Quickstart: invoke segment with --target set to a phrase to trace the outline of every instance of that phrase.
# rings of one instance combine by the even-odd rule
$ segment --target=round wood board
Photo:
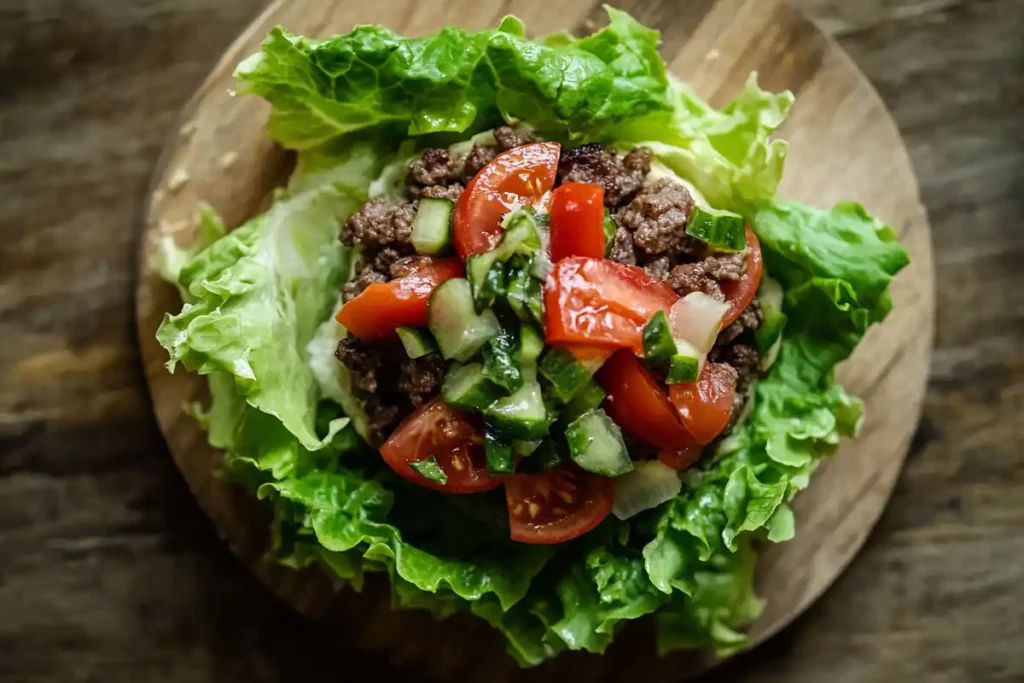
[[[913,261],[893,284],[894,312],[884,324],[872,329],[839,376],[848,389],[866,400],[867,416],[860,439],[843,444],[837,456],[818,470],[812,486],[795,501],[798,532],[794,541],[764,549],[757,569],[758,591],[768,602],[763,616],[750,628],[751,644],[760,643],[797,617],[836,579],[865,541],[891,493],[916,425],[925,389],[934,318],[934,280],[929,229],[907,154],[896,128],[879,97],[842,50],[785,0],[627,0],[616,4],[663,33],[662,53],[672,70],[718,106],[740,91],[750,71],[758,71],[763,88],[794,91],[798,100],[780,135],[791,142],[782,195],[824,207],[842,198],[855,198],[896,228]],[[497,636],[470,617],[454,617],[440,624],[421,612],[390,612],[385,586],[335,593],[325,575],[313,570],[300,573],[263,563],[268,517],[243,491],[219,481],[213,474],[219,457],[181,405],[206,398],[205,379],[182,372],[170,376],[165,369],[166,354],[153,337],[164,314],[181,308],[176,292],[156,275],[151,258],[160,236],[171,235],[182,245],[194,237],[196,202],[209,202],[232,227],[265,207],[271,190],[287,178],[291,159],[266,140],[267,104],[255,98],[232,96],[232,73],[239,60],[256,51],[267,30],[277,23],[297,33],[321,37],[349,31],[355,23],[381,23],[404,35],[428,35],[448,23],[471,29],[494,26],[505,13],[520,16],[534,35],[567,28],[578,34],[589,32],[605,20],[597,0],[450,0],[446,2],[379,0],[366,4],[305,0],[279,1],[266,9],[230,47],[183,112],[181,127],[168,143],[153,180],[141,249],[137,309],[141,348],[156,416],[175,460],[199,502],[231,548],[269,588],[300,611],[337,629],[340,643],[380,653],[423,674],[466,681],[549,680],[674,680],[709,667],[716,660],[708,653],[685,653],[657,659],[649,625],[630,625],[604,657],[568,653],[542,668],[519,673]]]

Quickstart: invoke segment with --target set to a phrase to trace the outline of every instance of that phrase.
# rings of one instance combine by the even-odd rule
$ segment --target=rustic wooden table
[[[224,48],[261,8],[260,0],[0,0],[0,681],[279,681],[336,679],[385,665],[356,653],[338,653],[327,636],[271,597],[221,545],[174,469],[151,415],[135,343],[131,295],[144,191],[159,150],[179,110]],[[707,680],[801,681],[1024,681],[1024,344],[1024,288],[1016,284],[1024,249],[1024,2],[1012,0],[800,0],[798,4],[834,34],[880,91],[907,140],[933,226],[938,272],[938,326],[930,389],[922,423],[893,500],[864,551],[834,588],[802,618],[768,644],[712,673]]]

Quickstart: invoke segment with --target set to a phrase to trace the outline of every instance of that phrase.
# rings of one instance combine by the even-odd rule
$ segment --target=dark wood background
[[[221,545],[174,468],[150,412],[135,341],[132,314],[133,271],[147,179],[180,108],[223,50],[263,5],[254,0],[0,0],[0,681],[199,682],[331,680],[383,670],[384,664],[356,653],[339,652],[329,636],[271,597]],[[892,502],[864,551],[829,593],[795,624],[764,646],[709,675],[707,681],[1024,681],[1024,343],[1024,288],[1018,284],[1024,258],[1024,4],[1014,0],[800,0],[798,4],[834,35],[878,88],[906,138],[931,218],[936,249],[938,318],[930,388],[921,425]]]

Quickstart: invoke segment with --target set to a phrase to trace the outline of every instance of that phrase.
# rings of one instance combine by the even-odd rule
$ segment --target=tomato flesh
[[[702,451],[702,447],[695,443],[690,446],[678,449],[664,449],[659,452],[658,459],[661,463],[667,466],[680,471],[685,470],[694,465],[700,458]]]
[[[679,297],[669,286],[645,273],[641,268],[617,263],[609,260],[571,256],[556,263],[545,285],[545,332],[548,343],[583,344],[630,348],[642,353],[642,329],[656,312],[669,310]]]
[[[654,377],[630,351],[622,350],[614,354],[604,365],[595,377],[607,394],[604,404],[605,411],[624,431],[635,438],[664,449],[673,450],[686,449],[693,445],[694,440],[681,423],[664,389]]]
[[[747,251],[746,256],[746,272],[740,280],[721,282],[721,288],[730,306],[723,318],[722,328],[735,321],[750,304],[757,292],[763,275],[763,263],[760,242],[748,224],[746,230]]]
[[[380,449],[381,456],[396,473],[417,485],[451,494],[475,493],[494,489],[502,483],[502,479],[490,476],[487,470],[480,431],[462,412],[450,406],[440,398],[436,398],[418,409],[403,421]],[[443,484],[426,479],[411,467],[411,463],[424,460],[432,456],[447,477],[447,482]]]
[[[598,185],[582,183],[566,183],[553,190],[550,208],[550,254],[552,261],[556,262],[564,258],[575,256],[602,258],[605,250],[604,223],[604,188]]]
[[[501,236],[500,220],[505,213],[541,199],[554,185],[561,145],[554,142],[539,142],[520,146],[501,153],[477,173],[460,196],[453,214],[453,238],[457,252],[462,258],[486,252],[495,247]]]
[[[729,365],[717,363],[706,363],[696,383],[673,384],[670,389],[670,398],[677,411],[682,423],[698,444],[705,445],[718,436],[726,427],[730,419],[736,388],[737,375]]]
[[[335,318],[352,334],[364,340],[379,340],[392,335],[399,326],[421,327],[427,325],[427,304],[430,295],[438,285],[447,280],[464,276],[464,264],[458,258],[440,259],[431,259],[424,257],[409,275],[384,283],[373,283],[343,306]]]
[[[512,540],[534,544],[553,544],[571,540],[596,527],[611,512],[614,501],[614,486],[611,479],[588,473],[574,466],[549,469],[536,474],[517,474],[506,481],[505,488]]]

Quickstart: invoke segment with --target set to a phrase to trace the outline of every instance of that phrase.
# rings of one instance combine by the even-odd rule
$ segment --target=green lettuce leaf
[[[356,551],[374,567],[386,567],[405,583],[396,585],[396,590],[412,587],[415,591],[405,595],[403,602],[415,601],[420,592],[443,595],[450,594],[462,600],[475,601],[490,593],[505,611],[524,597],[532,580],[548,560],[552,551],[548,547],[515,545],[508,537],[507,529],[496,529],[418,491],[401,485],[390,476],[398,496],[376,480],[367,478],[360,472],[339,469],[334,472],[315,471],[301,477],[268,482],[260,488],[259,495],[265,497],[275,495],[300,506],[318,542],[328,551],[348,557]],[[430,515],[423,516],[423,502],[429,505]]]
[[[609,8],[610,26],[585,39],[546,46],[526,39],[522,22],[510,16],[495,30],[472,32],[449,27],[430,37],[406,39],[381,26],[358,26],[350,33],[321,41],[295,36],[275,27],[261,45],[261,51],[241,63],[236,72],[241,92],[258,94],[271,103],[270,136],[286,147],[302,150],[320,146],[349,133],[377,127],[391,128],[410,136],[438,133],[457,133],[488,128],[503,120],[520,119],[563,137],[594,130],[630,117],[669,107],[665,97],[667,84],[665,66],[657,52],[658,33],[641,25],[621,11]]]
[[[667,96],[672,105],[670,109],[627,120],[612,130],[620,149],[637,145],[649,147],[657,158],[674,172],[692,182],[713,206],[738,212],[749,217],[758,205],[773,198],[781,178],[788,146],[785,141],[770,138],[788,114],[794,99],[790,92],[770,93],[758,88],[756,74],[751,74],[744,91],[722,110],[715,109],[698,97],[689,86],[675,79],[670,80]]]
[[[278,421],[288,433],[296,435],[304,449],[317,450],[325,443],[314,431],[318,392],[305,355],[306,346],[335,303],[337,290],[348,274],[349,252],[337,241],[338,223],[357,209],[365,195],[365,187],[381,165],[377,150],[368,146],[354,146],[339,166],[358,170],[364,175],[362,188],[335,181],[288,195],[276,202],[268,212],[257,217],[208,246],[180,268],[177,282],[187,295],[185,305],[179,314],[166,316],[156,336],[170,354],[169,370],[180,361],[187,369],[201,374],[220,373],[231,377],[248,404]]]

